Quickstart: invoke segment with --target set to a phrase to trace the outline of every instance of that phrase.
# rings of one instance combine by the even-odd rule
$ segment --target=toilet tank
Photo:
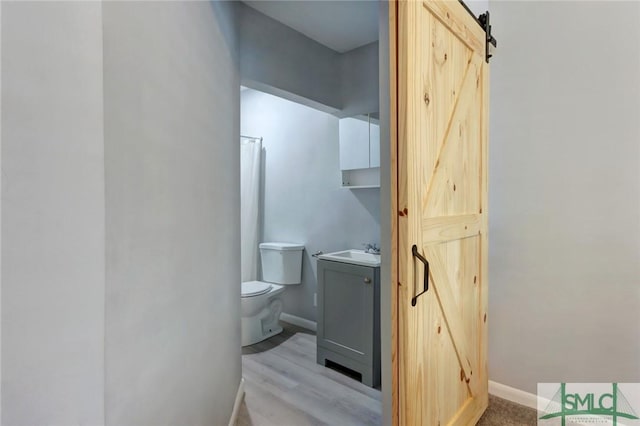
[[[304,249],[304,245],[294,243],[272,242],[266,242],[259,245],[261,256],[261,260],[263,277],[263,281],[272,283],[288,285],[301,283],[302,254]]]

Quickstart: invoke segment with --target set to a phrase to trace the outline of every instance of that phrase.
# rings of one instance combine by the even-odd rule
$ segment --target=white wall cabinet
[[[368,116],[363,116],[343,118],[339,122],[340,166],[342,174],[342,186],[346,188],[364,188],[379,187],[380,147],[380,134],[379,125],[376,120]]]
[[[365,119],[348,117],[350,118],[344,118],[339,121],[340,166],[340,170],[348,170],[369,168],[370,158],[369,124],[366,116]]]
[[[378,123],[373,121],[375,120],[370,118],[369,133],[370,131],[369,142],[369,167],[374,168],[380,168],[380,128]]]

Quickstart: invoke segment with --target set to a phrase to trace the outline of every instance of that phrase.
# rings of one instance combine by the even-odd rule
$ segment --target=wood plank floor
[[[340,373],[316,364],[316,335],[304,329],[285,323],[280,323],[285,330],[279,335],[255,345],[243,348],[242,364],[245,381],[245,397],[239,412],[236,426],[304,426],[308,425],[359,426],[381,424],[381,391],[366,386]],[[490,395],[489,406],[477,426],[527,426],[536,424],[536,411]]]
[[[237,426],[270,426],[339,425],[343,426],[356,425],[377,425],[381,423],[381,391],[366,386],[351,378],[316,363],[316,337],[312,332],[283,322],[284,332],[267,340],[243,349],[242,363],[245,382],[245,399],[238,418]]]

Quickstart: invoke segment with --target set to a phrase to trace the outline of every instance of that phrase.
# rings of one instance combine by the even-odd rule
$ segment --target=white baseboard
[[[241,378],[238,388],[233,408],[229,422],[229,426],[235,426],[237,421],[238,414],[245,394],[244,389],[244,378]]]
[[[489,381],[489,393],[500,398],[522,405],[535,409],[537,409],[538,396],[534,394],[518,389],[499,383],[493,381]]]
[[[289,314],[283,312],[280,317],[280,320],[312,331],[317,331],[317,323],[300,317]]]

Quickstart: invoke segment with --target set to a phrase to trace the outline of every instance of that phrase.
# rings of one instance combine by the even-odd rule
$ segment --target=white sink
[[[358,250],[353,249],[331,253],[323,254],[318,256],[319,259],[335,261],[357,265],[375,267],[380,266],[381,260],[380,254],[376,254],[368,253],[363,250]]]

